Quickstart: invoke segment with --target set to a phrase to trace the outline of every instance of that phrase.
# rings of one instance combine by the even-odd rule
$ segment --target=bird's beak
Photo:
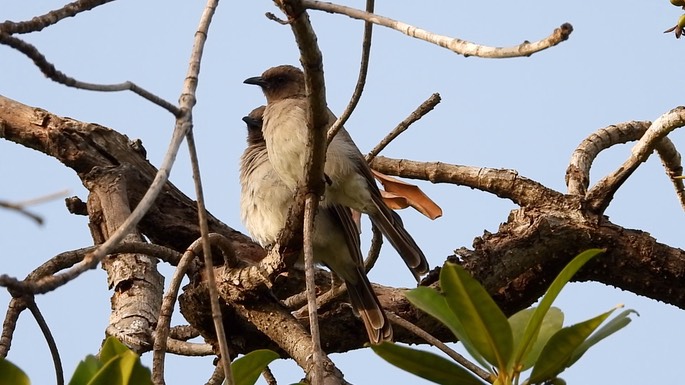
[[[261,120],[253,118],[249,116],[246,116],[241,119],[249,126],[252,127],[261,127],[262,123]],[[251,83],[246,83],[249,84],[253,84]]]
[[[258,76],[256,77],[251,77],[247,79],[244,80],[243,84],[257,85],[261,87],[265,86],[267,84],[266,83],[262,77]]]

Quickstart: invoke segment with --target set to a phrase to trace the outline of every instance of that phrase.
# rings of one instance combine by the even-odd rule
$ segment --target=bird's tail
[[[373,344],[378,344],[383,341],[391,341],[393,337],[393,333],[391,325],[385,314],[377,297],[366,275],[358,268],[356,272],[356,282],[345,280],[352,307],[357,315],[362,319],[369,337],[369,341]]]
[[[373,196],[373,200],[377,209],[375,213],[369,216],[374,225],[376,225],[398,253],[418,281],[422,275],[428,272],[429,266],[425,256],[414,240],[404,227],[400,216],[392,210],[383,202],[381,196]]]

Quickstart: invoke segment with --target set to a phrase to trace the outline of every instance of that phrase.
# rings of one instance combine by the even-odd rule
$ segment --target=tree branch
[[[661,141],[671,132],[676,129],[685,125],[685,107],[677,107],[654,121],[631,151],[631,156],[615,171],[598,182],[587,194],[587,200],[592,210],[598,213],[603,213],[609,205],[615,193],[630,176],[637,169],[641,163],[645,162]],[[680,191],[684,188],[676,186],[676,190]]]
[[[36,47],[1,30],[0,31],[0,44],[4,44],[19,51],[31,59],[44,75],[50,79],[60,84],[74,88],[93,91],[110,92],[124,91],[129,90],[149,101],[171,112],[174,116],[179,117],[181,112],[176,106],[156,95],[129,81],[116,84],[98,84],[83,82],[68,76],[60,71],[41,54]]]
[[[466,186],[494,194],[501,198],[509,199],[521,207],[534,206],[544,202],[553,206],[563,202],[563,195],[534,181],[518,175],[516,171],[511,170],[484,168],[446,164],[441,162],[422,162],[387,158],[379,156],[374,159],[371,164],[372,168],[384,174],[408,178],[425,180],[434,183],[448,183]]]
[[[330,127],[327,134],[327,143],[329,144],[338,132],[344,125],[349,118],[359,102],[365,86],[368,69],[372,39],[373,23],[367,22],[364,23],[364,31],[362,41],[362,50],[360,68],[357,82],[349,103],[343,112]],[[366,0],[366,12],[373,13],[375,0]]]
[[[78,0],[68,4],[63,7],[49,12],[43,15],[33,17],[30,21],[13,22],[8,20],[0,24],[0,31],[10,34],[21,34],[33,32],[38,32],[47,27],[53,25],[66,18],[75,16],[80,13],[91,10],[101,5],[111,2],[112,0]]]
[[[564,23],[549,36],[541,40],[532,43],[527,41],[519,45],[511,47],[491,47],[477,44],[460,39],[440,35],[388,18],[341,5],[313,0],[302,0],[302,5],[306,8],[341,14],[357,19],[376,24],[401,32],[408,36],[432,43],[466,57],[473,56],[484,58],[506,58],[528,56],[556,45],[568,39],[573,30],[572,24]]]

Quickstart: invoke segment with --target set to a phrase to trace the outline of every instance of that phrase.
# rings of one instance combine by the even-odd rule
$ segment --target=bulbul
[[[343,127],[328,146],[324,171],[329,182],[325,192],[323,206],[334,205],[342,205],[367,214],[397,251],[417,279],[428,271],[428,264],[425,256],[411,236],[406,230],[399,215],[385,205],[367,162]],[[266,70],[261,76],[246,79],[244,83],[260,86],[267,100],[267,105],[263,114],[263,134],[271,163],[285,185],[293,190],[304,175],[308,103],[305,90],[304,75],[300,69],[286,64]],[[337,120],[329,109],[328,128]]]
[[[312,243],[315,262],[324,264],[345,282],[353,310],[363,321],[371,343],[377,344],[384,340],[392,340],[392,329],[365,273],[360,246],[360,238],[349,208],[339,205],[330,205],[318,209],[315,217]],[[270,161],[262,131],[262,114],[264,110],[263,106],[254,110],[242,120],[247,124],[247,147],[241,157],[240,164],[241,202],[240,200],[241,218],[246,228],[253,238],[263,246],[269,246],[276,242],[279,232],[285,225],[290,205],[293,200],[294,190],[286,185],[280,178]]]

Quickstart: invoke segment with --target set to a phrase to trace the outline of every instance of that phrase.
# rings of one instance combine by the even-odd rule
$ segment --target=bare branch
[[[419,337],[423,339],[429,344],[441,350],[458,363],[476,375],[489,383],[491,381],[490,374],[471,362],[463,356],[452,349],[429,333],[410,322],[391,312],[385,312],[390,321],[396,325],[400,326],[415,334]]]
[[[178,326],[171,327],[169,335],[171,339],[179,340],[182,341],[186,341],[190,339],[198,337],[200,333],[196,328],[191,325],[176,325]]]
[[[159,315],[155,332],[153,351],[153,370],[152,377],[155,384],[160,385],[164,384],[164,359],[167,348],[167,342],[169,334],[170,324],[171,318],[181,282],[186,273],[186,271],[192,261],[196,256],[201,248],[200,240],[196,240],[188,249],[181,259],[171,279],[168,289],[163,298],[162,305]]]
[[[580,143],[573,153],[566,172],[566,182],[569,194],[583,196],[586,194],[590,181],[590,169],[594,161],[600,152],[616,144],[626,143],[630,141],[638,140],[652,123],[647,121],[634,121],[609,126],[598,130],[590,135]]]
[[[12,210],[27,217],[35,222],[39,225],[42,225],[44,221],[42,217],[27,210],[20,204],[4,201],[0,201],[0,207]]]
[[[305,204],[304,223],[303,227],[305,276],[308,309],[309,313],[310,333],[312,340],[312,352],[314,363],[313,372],[311,377],[313,385],[323,385],[323,370],[324,354],[321,348],[321,338],[319,330],[318,317],[318,310],[316,294],[316,284],[314,276],[314,259],[312,241],[314,237],[314,218],[316,214],[318,205],[318,197],[313,194],[308,194],[306,198]]]
[[[376,262],[380,254],[381,249],[383,244],[383,238],[382,233],[376,225],[372,223],[372,237],[370,246],[368,252],[367,256],[364,262],[365,271],[368,272],[372,269]]]
[[[369,153],[366,157],[367,162],[371,162],[388,144],[398,136],[409,128],[409,126],[420,119],[429,112],[433,110],[436,105],[441,101],[440,95],[438,93],[434,93],[406,118],[401,122],[377,145]]]
[[[329,118],[326,100],[322,58],[322,54],[318,47],[316,35],[310,23],[308,15],[299,0],[277,0],[276,3],[287,16],[300,52],[300,59],[304,72],[306,96],[308,101],[307,120],[307,131],[304,178],[301,182],[305,187],[306,191],[304,207],[303,229],[307,299],[309,304],[310,332],[312,343],[310,352],[313,356],[313,365],[308,372],[314,385],[324,385],[324,368],[327,358],[321,349],[316,302],[312,247],[314,215],[318,206],[318,202],[324,191],[324,168],[327,144],[326,140],[327,126]]]
[[[71,17],[83,12],[91,10],[98,6],[111,2],[112,0],[77,0],[64,6],[59,9],[53,10],[43,15],[37,16],[28,21],[14,22],[8,20],[0,24],[0,31],[10,34],[21,34],[33,32],[37,32],[66,18]]]
[[[0,43],[11,47],[19,51],[29,57],[45,76],[58,83],[74,88],[94,91],[111,92],[130,90],[149,101],[165,109],[178,118],[182,113],[176,106],[156,95],[129,81],[117,84],[98,84],[82,82],[68,76],[60,71],[51,63],[32,45],[20,39],[14,37],[0,30]]]
[[[200,227],[201,239],[205,267],[209,288],[212,316],[220,349],[220,357],[224,371],[226,383],[230,385],[234,383],[230,364],[231,360],[223,324],[214,274],[213,264],[209,234],[207,214],[205,206],[196,148],[192,131],[192,109],[196,102],[196,91],[199,79],[200,66],[205,43],[208,35],[209,28],[219,0],[208,0],[204,9],[195,37],[190,59],[190,63],[184,85],[183,92],[179,98],[181,110],[186,112],[182,118],[190,126],[186,133],[186,138],[190,155],[198,209],[198,219]],[[174,296],[177,295],[178,287]],[[167,341],[165,336],[163,342]]]
[[[276,379],[268,366],[263,370],[262,375],[267,384],[268,385],[277,385],[277,383]]]
[[[501,198],[509,199],[521,207],[534,206],[544,203],[551,206],[564,203],[563,194],[546,187],[539,183],[521,176],[514,170],[484,168],[446,164],[441,162],[422,162],[387,158],[380,156],[375,158],[371,164],[372,168],[385,174],[407,178],[425,180],[434,183],[448,183],[466,186],[494,194]]]
[[[637,168],[640,164],[647,160],[648,158],[658,145],[669,133],[676,129],[685,125],[685,107],[678,107],[663,115],[653,122],[649,128],[637,143],[631,150],[631,156],[615,171],[601,180],[588,192],[587,197],[591,209],[598,213],[603,213],[606,209],[613,198],[614,194],[627,179]]]
[[[48,326],[33,297],[26,299],[28,308],[31,312],[45,338],[49,348],[54,365],[57,385],[64,385],[64,373],[60,356],[55,340]]]
[[[399,31],[409,36],[435,44],[459,54],[466,56],[475,56],[483,58],[507,58],[528,56],[556,45],[568,39],[573,30],[572,24],[564,23],[549,36],[541,40],[532,43],[527,41],[519,45],[511,47],[491,47],[477,44],[463,40],[440,35],[388,18],[341,5],[313,0],[301,0],[302,5],[306,8],[345,15],[352,18],[366,21]]]
[[[569,166],[566,172],[566,180],[569,194],[581,196],[585,196],[590,182],[590,167],[600,152],[614,145],[640,140],[652,123],[648,121],[632,121],[609,126],[598,130],[581,142],[572,155]],[[674,144],[667,136],[656,143],[656,149],[667,174],[673,185],[681,205],[685,210],[685,187],[682,180],[678,178],[683,172],[681,157]]]
[[[353,94],[347,106],[343,112],[329,128],[327,135],[327,143],[330,143],[337,133],[344,125],[349,118],[359,102],[365,86],[368,69],[373,28],[373,24],[369,22],[364,22],[364,31],[362,45],[362,51],[360,67],[358,78]],[[366,0],[366,12],[373,13],[375,0]]]
[[[178,355],[187,356],[208,356],[216,354],[212,346],[208,344],[204,343],[193,343],[185,341],[181,341],[173,338],[168,338],[166,344],[166,352]]]
[[[216,365],[215,369],[212,374],[210,378],[207,380],[206,385],[219,385],[223,384],[225,378],[224,373],[223,366],[221,361],[219,361]]]

